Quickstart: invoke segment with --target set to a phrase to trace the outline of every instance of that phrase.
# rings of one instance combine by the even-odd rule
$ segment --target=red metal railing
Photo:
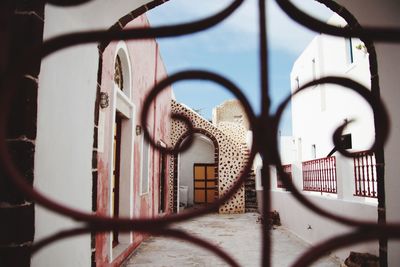
[[[359,156],[353,159],[354,163],[355,194],[353,195],[358,196],[369,197],[373,198],[377,198],[377,180],[376,163],[375,156],[372,152],[368,151],[359,152]]]
[[[307,161],[302,163],[303,175],[303,191],[313,191],[331,193],[337,193],[337,187],[336,164],[336,157],[329,157],[327,158],[322,158],[314,160]]]
[[[284,172],[289,175],[291,181],[292,179],[292,164],[285,164],[287,165],[282,165],[283,169]],[[277,187],[280,188],[286,189],[286,185],[285,187],[284,185],[281,178],[280,177],[278,172],[277,179]]]

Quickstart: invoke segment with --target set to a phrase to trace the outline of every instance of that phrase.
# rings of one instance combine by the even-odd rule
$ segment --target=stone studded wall
[[[243,153],[243,148],[242,144],[229,136],[189,108],[172,100],[172,112],[182,114],[191,119],[196,132],[204,134],[212,140],[217,142],[216,149],[216,157],[215,161],[217,165],[219,195],[220,197],[230,189],[239,175],[243,167],[246,157]],[[222,213],[242,213],[245,211],[244,186],[242,186],[234,196],[226,203],[220,207],[219,212]],[[173,120],[171,127],[171,141],[173,146],[185,139],[182,138],[187,128],[183,122],[175,120]],[[174,178],[177,177],[177,159],[176,155],[172,161],[171,160],[169,186],[170,190],[169,195],[169,205],[174,207],[174,199],[176,195],[173,188],[174,182]]]
[[[223,122],[219,122],[217,126],[217,128],[227,135],[233,140],[244,145],[246,142],[247,135],[246,137],[247,132],[243,124],[234,122],[229,122],[225,121]]]

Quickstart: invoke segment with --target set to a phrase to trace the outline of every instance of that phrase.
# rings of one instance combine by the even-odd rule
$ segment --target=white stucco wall
[[[400,76],[398,72],[398,62],[400,62],[400,44],[387,44],[383,42],[378,42],[375,44],[377,53],[381,94],[383,100],[390,114],[391,129],[389,139],[385,146],[385,185],[386,207],[387,222],[400,222],[400,203],[399,199],[400,181],[397,176],[400,172],[400,164],[398,164],[400,145],[400,120],[398,114],[400,114],[400,108],[399,104],[400,96],[399,83],[400,85]],[[358,19],[361,25],[368,25],[392,27],[399,27],[400,23],[400,19],[399,15],[400,9],[400,2],[396,0],[374,1],[375,0],[351,0],[353,1],[338,0],[339,3],[345,5]],[[400,263],[400,241],[389,241],[388,250],[388,266],[398,266]]]
[[[194,138],[193,143],[190,148],[186,151],[180,154],[179,159],[179,168],[178,172],[179,186],[188,186],[188,204],[193,206],[193,197],[194,191],[193,182],[193,165],[196,163],[214,163],[214,146],[211,140],[203,135],[199,134],[195,134]]]
[[[96,93],[98,62],[98,53],[97,44],[91,44],[66,49],[50,56],[43,60],[39,80],[37,133],[35,163],[35,174],[34,187],[51,198],[64,204],[82,211],[91,212],[92,184],[92,157],[94,114],[94,105]],[[121,17],[148,1],[141,0],[131,1],[119,1],[117,5],[111,1],[100,0],[76,7],[63,8],[47,5],[45,11],[44,39],[75,31],[99,29],[107,29]],[[90,234],[60,241],[38,252],[32,259],[32,266],[46,267],[55,266],[65,267],[76,266],[90,266],[91,253]],[[36,204],[35,209],[35,240],[39,240],[44,237],[64,229],[68,229],[78,226],[76,222],[48,211]]]
[[[297,152],[295,140],[292,136],[280,136],[279,145],[279,150],[282,164],[289,164],[296,160],[297,156]]]
[[[313,159],[311,146],[316,145],[316,158],[326,157],[333,147],[332,136],[335,129],[346,120],[355,119],[354,123],[349,124],[344,133],[352,133],[353,149],[358,151],[368,149],[373,140],[374,132],[372,111],[369,106],[356,94],[347,89],[337,86],[327,84],[315,86],[296,96],[292,100],[293,137],[297,140],[301,139],[301,150],[300,154],[303,161]],[[297,78],[300,86],[313,79],[328,76],[340,76],[348,77],[359,82],[369,89],[370,79],[368,57],[364,52],[354,48],[361,42],[353,38],[353,52],[354,62],[349,64],[347,57],[346,42],[344,38],[333,37],[322,34],[317,36],[313,40],[294,64],[291,75],[292,92],[297,89]],[[345,24],[340,17],[334,16],[329,23],[343,26]]]
[[[334,147],[332,139],[333,133],[345,120],[355,120],[345,129],[344,134],[351,134],[352,144],[352,151],[363,151],[369,148],[374,138],[374,132],[373,115],[371,109],[362,98],[347,88],[330,84],[314,86],[292,98],[292,110],[293,134],[291,138],[281,136],[281,152],[283,164],[292,163],[292,169],[294,181],[298,188],[302,190],[302,162],[313,159],[326,157]],[[355,47],[362,42],[358,39],[352,38],[353,62],[349,61],[348,49],[345,38],[335,37],[321,34],[314,38],[294,64],[291,75],[291,87],[293,92],[300,86],[314,79],[327,76],[335,76],[348,77],[362,84],[368,89],[370,86],[370,79],[368,55]],[[342,199],[348,199],[359,202],[364,202],[365,198],[354,197],[354,175],[353,160],[342,157],[339,153],[335,153],[337,161],[338,183],[338,197]],[[328,22],[341,27],[346,25],[345,21],[336,14]]]

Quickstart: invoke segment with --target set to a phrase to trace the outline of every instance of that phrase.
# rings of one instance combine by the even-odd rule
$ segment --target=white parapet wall
[[[351,228],[335,222],[330,219],[326,219],[307,208],[294,199],[291,193],[279,190],[273,190],[271,195],[272,199],[272,207],[279,212],[282,225],[286,227],[293,233],[308,243],[317,246],[321,242],[351,231]],[[375,221],[377,220],[377,212],[376,205],[337,199],[323,196],[317,196],[309,194],[309,199],[323,209],[338,215],[344,216],[348,218]],[[349,255],[350,251],[367,252],[378,256],[378,242],[370,242],[359,245],[341,249],[331,253],[344,261]]]

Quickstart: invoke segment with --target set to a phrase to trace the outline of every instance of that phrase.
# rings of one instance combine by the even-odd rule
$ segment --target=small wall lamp
[[[138,137],[141,133],[141,126],[140,125],[136,125],[136,134]]]
[[[100,101],[99,103],[101,108],[103,109],[108,107],[109,105],[109,95],[105,92],[100,92]]]

